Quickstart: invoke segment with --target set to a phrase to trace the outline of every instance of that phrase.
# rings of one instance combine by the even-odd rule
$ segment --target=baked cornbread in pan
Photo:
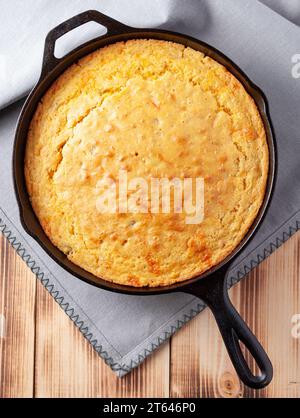
[[[26,184],[33,208],[44,230],[53,243],[74,263],[97,276],[110,281],[131,286],[162,286],[185,280],[200,274],[217,264],[233,251],[245,235],[254,220],[263,201],[268,173],[269,156],[264,126],[255,103],[238,80],[219,63],[197,51],[182,45],[165,41],[140,39],[113,44],[88,55],[66,70],[49,89],[38,106],[30,125],[27,142],[25,160]],[[97,210],[98,185],[102,178],[118,179],[120,170],[127,172],[128,181],[137,177],[149,180],[153,178],[204,178],[204,218],[200,224],[186,224],[187,213],[102,213]]]

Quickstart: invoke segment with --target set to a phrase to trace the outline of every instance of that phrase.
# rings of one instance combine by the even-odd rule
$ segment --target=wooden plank
[[[274,380],[266,390],[258,392],[246,390],[245,394],[249,396],[264,397],[300,397],[300,361],[299,352],[300,340],[292,337],[292,318],[294,314],[300,313],[300,232],[290,240],[273,255],[272,259],[262,265],[259,271],[254,272],[254,279],[251,290],[251,282],[245,283],[245,293],[252,292],[255,303],[256,316],[248,312],[249,323],[263,343],[274,364]],[[246,298],[244,298],[244,312],[245,310]]]
[[[246,388],[239,382],[231,364],[212,316],[208,311],[201,314],[180,331],[172,338],[171,347],[171,379],[170,396],[185,397],[192,396],[207,397],[300,397],[300,362],[299,351],[300,339],[292,338],[292,316],[300,313],[300,233],[297,234],[266,260],[244,280],[231,290],[231,297],[233,302],[266,349],[273,363],[275,372],[273,381],[269,387],[262,391],[256,391]]]
[[[199,398],[216,397],[235,397],[240,395],[241,388],[230,361],[224,348],[223,343],[210,310],[206,310],[191,321],[172,338],[171,347],[171,372],[170,397],[195,397]]]
[[[163,397],[169,395],[169,345],[165,344],[155,355],[147,359],[143,365],[128,375],[122,378],[117,377],[92,348],[74,325],[40,284],[37,287],[36,337],[35,392],[35,397],[147,397]]]
[[[35,382],[33,391],[34,331],[34,309],[35,279],[30,271],[2,238],[0,250],[0,308],[1,322],[5,316],[4,338],[0,337],[0,393],[0,397],[33,396],[64,397],[79,396],[122,396],[126,397],[143,396],[168,396],[170,390],[170,396],[227,397],[300,397],[299,339],[292,338],[292,316],[300,313],[299,263],[300,249],[300,234],[298,233],[240,284],[233,289],[232,296],[233,301],[266,348],[274,364],[275,374],[273,383],[264,391],[252,391],[243,387],[238,380],[231,365],[211,314],[207,311],[198,316],[173,337],[171,344],[171,367],[169,371],[169,344],[165,345],[136,370],[122,379],[117,378],[92,349],[75,327],[44,289],[38,283],[37,300],[37,320]],[[169,389],[169,374],[171,370],[170,387]]]
[[[16,253],[9,245],[5,238],[1,234],[0,241],[0,312],[1,318],[0,347],[0,397],[33,397],[34,364],[35,302],[35,296],[36,282],[35,277],[30,270]]]

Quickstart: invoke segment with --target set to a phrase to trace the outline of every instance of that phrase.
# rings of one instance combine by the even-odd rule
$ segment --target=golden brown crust
[[[125,43],[118,43],[99,50],[85,57],[65,71],[45,94],[35,113],[29,129],[25,160],[25,171],[27,186],[33,207],[46,233],[56,246],[66,253],[71,261],[98,276],[114,282],[135,286],[161,286],[188,279],[203,272],[223,260],[239,243],[251,225],[263,201],[268,171],[268,150],[263,123],[254,102],[237,79],[217,62],[199,52],[175,43],[153,40],[133,40]],[[203,177],[205,184],[205,215],[200,225],[186,225],[184,213],[156,214],[101,214],[96,210],[97,182],[104,176],[117,177],[120,169],[127,170],[129,179],[137,176],[147,178]]]

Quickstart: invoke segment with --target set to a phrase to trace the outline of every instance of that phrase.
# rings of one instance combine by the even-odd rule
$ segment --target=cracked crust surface
[[[52,241],[71,261],[97,276],[117,283],[135,286],[161,286],[188,279],[203,272],[223,260],[237,246],[251,225],[263,201],[268,171],[268,150],[263,123],[254,102],[237,79],[220,64],[199,52],[175,43],[155,40],[134,40],[124,43],[117,43],[96,51],[73,65],[58,78],[44,96],[35,113],[29,129],[25,159],[25,173],[27,186],[33,208],[45,232]],[[154,214],[149,213],[103,214],[96,210],[98,181],[106,176],[117,180],[120,169],[127,171],[128,180],[136,177],[151,178],[204,178],[204,220],[199,225],[186,225],[186,213]]]

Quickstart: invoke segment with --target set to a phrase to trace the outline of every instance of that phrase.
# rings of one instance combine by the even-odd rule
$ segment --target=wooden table
[[[122,379],[116,377],[98,356],[73,324],[35,278],[31,272],[1,236],[0,243],[0,322],[2,326],[0,337],[0,397],[198,397],[300,397],[300,325],[297,339],[292,333],[294,315],[300,314],[300,232],[293,237],[231,291],[233,302],[256,334],[269,354],[274,365],[275,374],[273,382],[267,389],[260,391],[249,390],[240,383],[231,365],[211,314],[208,309],[191,321],[138,368]]]

